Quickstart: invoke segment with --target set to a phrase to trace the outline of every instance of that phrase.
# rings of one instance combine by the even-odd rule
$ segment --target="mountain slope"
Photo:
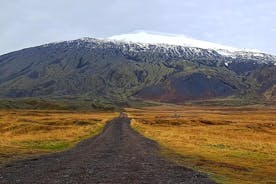
[[[207,49],[177,45],[142,43],[136,43],[128,41],[105,39],[84,38],[77,40],[53,43],[26,49],[0,56],[0,98],[12,98],[27,97],[80,98],[101,99],[105,101],[124,102],[132,98],[181,103],[190,100],[231,97],[240,98],[253,97],[257,99],[267,98],[269,100],[273,99],[276,80],[276,57],[268,54],[244,51],[217,49]],[[229,54],[221,54],[222,50],[227,53]]]

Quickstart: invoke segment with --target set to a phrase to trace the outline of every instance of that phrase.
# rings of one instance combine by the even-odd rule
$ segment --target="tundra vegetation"
[[[89,112],[52,110],[0,110],[0,165],[11,161],[17,159],[42,154],[60,151],[70,148],[80,141],[97,134],[102,130],[108,120],[112,119],[118,115],[118,113],[110,112]]]
[[[209,174],[212,179],[219,183],[272,183],[276,181],[276,108],[270,107],[260,107],[256,106],[246,107],[193,107],[175,106],[164,106],[140,108],[138,109],[131,108],[125,109],[132,120],[132,127],[145,136],[158,142],[160,146],[160,153],[164,156],[178,163]]]

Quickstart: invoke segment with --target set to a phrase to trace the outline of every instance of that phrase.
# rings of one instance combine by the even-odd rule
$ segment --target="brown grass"
[[[73,146],[81,140],[94,135],[101,131],[107,121],[119,115],[118,113],[88,112],[53,111],[13,110],[0,110],[0,164],[16,159],[32,155],[35,155],[45,153],[49,153],[66,149]]]
[[[169,106],[162,106],[140,109],[126,109],[130,117],[133,118],[132,125],[135,129],[147,137],[157,141],[160,145],[162,154],[175,161],[186,166],[208,173],[216,181],[220,183],[276,183],[276,108],[259,107],[235,108],[224,108]]]

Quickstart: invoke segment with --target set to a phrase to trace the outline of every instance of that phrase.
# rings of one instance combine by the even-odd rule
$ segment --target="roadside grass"
[[[276,183],[276,108],[262,107],[244,107],[240,108],[234,107],[195,107],[173,106],[161,106],[159,107],[149,107],[141,109],[126,109],[128,115],[132,118],[132,127],[145,136],[158,142],[160,146],[160,153],[166,157],[177,163],[208,174],[214,180],[219,183],[231,184],[234,183],[242,183],[246,184],[253,183]]]
[[[0,165],[16,159],[22,158],[33,155],[55,152],[64,150],[72,147],[80,141],[95,135],[101,132],[107,121],[112,119],[118,115],[118,113],[108,112],[84,112],[62,111],[40,110],[0,110]]]
[[[47,150],[62,150],[67,148],[71,145],[68,142],[59,140],[49,140],[47,141],[26,141],[22,142],[22,146],[23,145],[28,148],[32,149]]]

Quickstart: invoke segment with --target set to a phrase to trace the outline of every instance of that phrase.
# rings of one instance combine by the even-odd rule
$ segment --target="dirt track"
[[[99,183],[148,183],[152,184],[157,183],[189,183],[213,183],[204,175],[180,166],[174,164],[167,161],[158,155],[158,148],[155,142],[145,138],[130,128],[130,119],[123,117],[114,119],[108,124],[100,135],[82,142],[72,149],[68,151],[39,157],[35,159],[29,159],[13,163],[0,169],[0,184],[16,183],[31,184],[35,183],[52,184],[60,184]]]

